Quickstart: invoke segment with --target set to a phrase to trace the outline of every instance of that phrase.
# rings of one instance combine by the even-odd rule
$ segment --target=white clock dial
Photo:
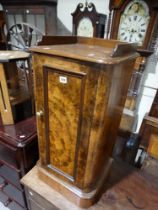
[[[78,36],[93,37],[93,26],[91,20],[89,18],[85,17],[86,18],[82,18],[79,23],[78,26],[77,30],[77,34]]]
[[[137,42],[139,46],[143,45],[144,40],[146,35],[148,25],[150,17],[149,14],[149,9],[146,3],[142,0],[132,0],[127,6],[121,16],[119,28],[118,33],[118,39],[122,41],[133,42]]]
[[[136,15],[129,16],[128,15],[120,25],[119,31],[119,35],[118,35],[120,40],[124,41],[133,42],[138,42],[140,46],[144,40],[144,39],[147,29],[146,19],[142,16],[135,14]]]

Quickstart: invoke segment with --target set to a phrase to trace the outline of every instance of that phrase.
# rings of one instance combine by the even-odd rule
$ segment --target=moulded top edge
[[[122,57],[121,53],[123,52],[114,52],[114,49],[116,48],[112,48],[109,46],[105,47],[105,46],[92,45],[88,44],[75,43],[71,44],[53,45],[45,45],[31,48],[30,50],[33,52],[41,53],[43,54],[52,55],[69,58],[74,59],[96,63],[103,64],[116,64],[121,62],[138,56],[139,54],[134,51],[130,51],[124,50],[126,51],[123,55]],[[115,56],[116,55],[113,56],[114,53],[118,54]]]

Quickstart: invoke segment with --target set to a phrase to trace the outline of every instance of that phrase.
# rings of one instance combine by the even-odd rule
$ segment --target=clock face
[[[93,26],[91,21],[90,18],[86,17],[85,17],[81,19],[78,25],[77,31],[77,35],[79,36],[92,37],[93,37]]]
[[[149,9],[146,3],[142,0],[134,0],[129,3],[121,16],[118,34],[118,39],[122,41],[133,42],[137,42],[139,46],[143,45],[143,44],[147,30],[148,25],[150,17],[149,14]]]

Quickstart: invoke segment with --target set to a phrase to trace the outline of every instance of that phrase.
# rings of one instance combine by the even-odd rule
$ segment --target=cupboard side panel
[[[44,61],[38,54],[34,53],[33,54],[33,72],[34,86],[35,104],[36,113],[39,111],[43,111],[44,109],[44,102],[43,97],[44,99],[43,86],[43,77],[42,66]],[[38,142],[39,149],[40,163],[43,165],[47,164],[46,163],[46,158],[45,147],[46,149],[45,135],[44,130],[45,132],[45,125],[44,123],[45,119],[45,115],[41,116],[43,117],[36,117],[37,126]]]

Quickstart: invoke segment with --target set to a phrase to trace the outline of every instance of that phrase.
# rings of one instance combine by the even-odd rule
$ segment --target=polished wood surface
[[[84,61],[88,61],[101,64],[114,64],[119,63],[127,59],[131,59],[135,57],[136,53],[133,52],[136,51],[136,45],[134,44],[122,43],[122,46],[119,41],[111,40],[103,40],[95,38],[93,39],[85,38],[77,37],[79,38],[72,37],[72,43],[70,38],[69,42],[70,46],[66,40],[66,44],[65,46],[62,40],[63,44],[59,46],[55,45],[55,41],[53,41],[54,45],[52,46],[40,46],[29,49],[34,52],[39,52],[45,54],[55,55],[70,58],[76,59]],[[122,50],[123,47],[123,50],[125,46],[128,50],[127,53]],[[74,45],[74,41],[76,42]]]
[[[5,140],[3,140],[3,141],[12,146],[25,146],[32,138],[36,138],[37,134],[36,127],[36,121],[35,117],[32,117],[20,122],[19,122],[14,125],[1,125],[0,128],[0,138]]]
[[[104,183],[104,187],[105,191],[98,203],[87,209],[90,210],[134,210],[138,209],[151,210],[157,210],[158,203],[157,199],[158,193],[158,179],[151,175],[147,173],[139,171],[133,168],[128,165],[121,162],[114,162],[112,166],[109,178],[107,183]],[[34,210],[33,206],[37,207],[34,209],[41,209],[47,207],[47,209],[51,209],[56,210],[56,209],[65,210],[81,210],[81,208],[75,205],[69,201],[63,196],[48,185],[39,178],[38,174],[38,170],[35,166],[26,176],[23,177],[22,182],[26,186],[27,197],[29,205],[29,210]]]
[[[0,125],[0,192],[1,190],[0,197],[0,201],[11,210],[23,210],[27,208],[25,195],[23,187],[20,183],[20,180],[26,172],[32,168],[35,164],[38,158],[37,132],[36,131],[36,123],[35,116],[24,121],[18,123],[14,125]]]
[[[83,208],[87,208],[97,202],[100,197],[102,193],[103,183],[106,179],[108,175],[108,172],[110,169],[112,161],[112,158],[106,165],[106,169],[103,175],[104,176],[104,180],[103,181],[103,177],[101,181],[97,186],[98,188],[90,192],[87,192],[87,193],[73,185],[70,184],[60,179],[54,175],[49,173],[49,171],[47,172],[41,165],[37,165],[38,167],[38,174],[39,178],[50,186],[55,190],[66,197],[68,200]]]
[[[49,125],[51,125],[49,128],[49,137],[51,140],[49,144],[49,148],[51,156],[50,157],[50,164],[57,168],[58,168],[69,175],[73,177],[75,153],[77,141],[78,127],[80,108],[82,102],[81,97],[81,89],[84,84],[83,77],[84,79],[84,74],[77,74],[67,75],[68,83],[67,85],[63,85],[59,86],[59,82],[58,79],[61,74],[61,72],[57,70],[54,70],[54,75],[51,68],[45,68],[44,76],[45,88],[48,82],[48,89],[44,91],[48,92],[48,98],[44,100],[46,100],[45,107],[49,107],[48,113],[49,119]]]
[[[56,176],[72,186],[72,190],[78,203],[83,203],[78,200],[88,200],[81,206],[87,206],[94,203],[104,180],[106,178],[111,160],[111,156],[116,137],[121,116],[134,63],[138,54],[134,52],[133,45],[127,44],[129,51],[122,50],[121,44],[118,48],[119,42],[96,39],[81,38],[73,37],[72,42],[66,45],[40,46],[32,49],[33,53],[33,60],[37,121],[39,141],[40,159],[39,170],[47,177],[49,173]],[[111,53],[116,49],[116,57],[111,57]],[[45,180],[51,184],[51,179],[45,178]],[[94,59],[87,55],[88,54],[93,54]],[[77,44],[73,43],[76,38]],[[74,185],[77,190],[75,193]],[[81,190],[80,194],[76,193]],[[61,182],[61,187],[64,187]]]

